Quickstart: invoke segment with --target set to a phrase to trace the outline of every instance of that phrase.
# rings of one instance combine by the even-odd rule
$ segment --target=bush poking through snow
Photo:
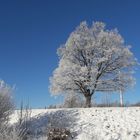
[[[30,138],[31,128],[31,117],[32,111],[30,107],[28,106],[30,105],[27,105],[24,107],[23,103],[21,103],[20,110],[18,114],[18,121],[16,125],[20,131],[20,133],[19,134],[22,139],[23,140],[27,140],[28,138],[29,136]]]
[[[48,140],[68,140],[72,139],[71,133],[70,130],[64,129],[60,128],[62,129],[58,128],[53,128],[51,129],[50,129],[47,136],[48,136]]]
[[[20,126],[16,125],[12,126],[6,125],[8,126],[4,126],[2,135],[0,136],[0,140],[27,140],[26,137],[26,132],[25,134],[26,130],[25,130]]]
[[[53,109],[53,111],[45,113],[46,114],[41,114],[37,117],[34,117],[29,121],[30,123],[29,127],[28,125],[27,136],[27,140],[47,140],[47,137],[50,131],[51,130],[55,128],[56,129],[63,130],[67,130],[66,134],[69,134],[67,133],[69,130],[71,134],[75,137],[76,134],[74,134],[73,128],[76,124],[77,118],[76,119],[77,112],[76,114],[75,110],[58,110],[54,111]],[[72,114],[75,114],[73,117]],[[69,140],[71,140],[70,137]],[[43,136],[43,139],[42,138]]]

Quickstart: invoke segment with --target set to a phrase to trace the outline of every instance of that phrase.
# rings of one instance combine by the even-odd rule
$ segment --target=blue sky
[[[132,50],[134,54],[139,61],[140,62],[140,20],[140,0],[71,0],[5,0],[0,0],[0,78],[4,80],[11,85],[16,85],[16,90],[14,96],[18,107],[22,99],[26,104],[28,100],[31,106],[35,108],[39,107],[43,107],[48,105],[58,103],[62,101],[62,98],[57,98],[51,97],[48,89],[49,85],[49,78],[52,74],[53,70],[57,67],[58,62],[58,58],[56,52],[57,48],[66,41],[69,35],[75,28],[82,21],[86,20],[90,25],[94,21],[102,21],[106,23],[108,29],[117,27],[120,33],[124,38],[127,44],[129,44],[133,46]],[[133,102],[140,101],[140,73],[138,69],[135,75],[137,82],[136,86],[125,95],[125,101]],[[102,97],[95,95],[98,101]]]

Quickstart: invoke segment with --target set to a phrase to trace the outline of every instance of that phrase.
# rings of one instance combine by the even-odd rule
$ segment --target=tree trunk
[[[86,108],[91,107],[91,95],[87,95],[89,96],[85,96],[86,100],[86,102],[85,107],[88,107]]]

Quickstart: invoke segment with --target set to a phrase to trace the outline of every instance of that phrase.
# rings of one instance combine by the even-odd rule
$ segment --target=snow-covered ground
[[[140,140],[140,107],[119,108],[112,107],[110,108],[86,108],[66,109],[36,109],[32,110],[32,116],[34,119],[34,130],[38,129],[39,128],[47,126],[47,124],[48,118],[53,120],[53,125],[57,127],[61,126],[62,124],[62,127],[70,128],[72,132],[76,132],[75,140]],[[16,112],[11,117],[11,123],[13,123],[17,121],[18,113],[19,115],[18,111],[14,111]]]

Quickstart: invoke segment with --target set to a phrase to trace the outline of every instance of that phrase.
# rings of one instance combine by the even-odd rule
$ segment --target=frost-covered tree
[[[0,80],[0,140],[13,140],[10,136],[12,135],[10,134],[14,135],[12,134],[14,133],[9,134],[9,131],[10,133],[8,123],[9,117],[13,111],[14,107],[14,105],[12,99],[11,93],[12,93],[13,88],[12,88],[8,85],[2,80]],[[9,139],[8,137],[9,135]]]
[[[86,107],[91,107],[91,99],[92,95],[96,92],[119,92],[121,88],[121,90],[125,90],[134,84],[134,80],[132,71],[137,62],[133,54],[130,50],[130,46],[125,44],[124,40],[121,36],[116,29],[111,30],[107,30],[104,23],[100,22],[95,22],[90,28],[86,22],[82,22],[76,29],[76,30],[71,33],[68,39],[65,44],[58,49],[58,53],[60,60],[58,68],[54,71],[53,75],[50,79],[51,83],[50,89],[53,95],[57,95],[63,93],[68,93],[72,92],[79,93],[83,94],[86,100]]]
[[[12,88],[8,85],[2,80],[0,80],[0,125],[8,120],[10,114],[12,113],[14,106],[11,94],[13,89],[14,88]]]
[[[67,93],[64,99],[64,103],[62,107],[67,108],[74,108],[83,107],[83,101],[82,97],[78,94],[73,93],[75,94],[71,93]]]

